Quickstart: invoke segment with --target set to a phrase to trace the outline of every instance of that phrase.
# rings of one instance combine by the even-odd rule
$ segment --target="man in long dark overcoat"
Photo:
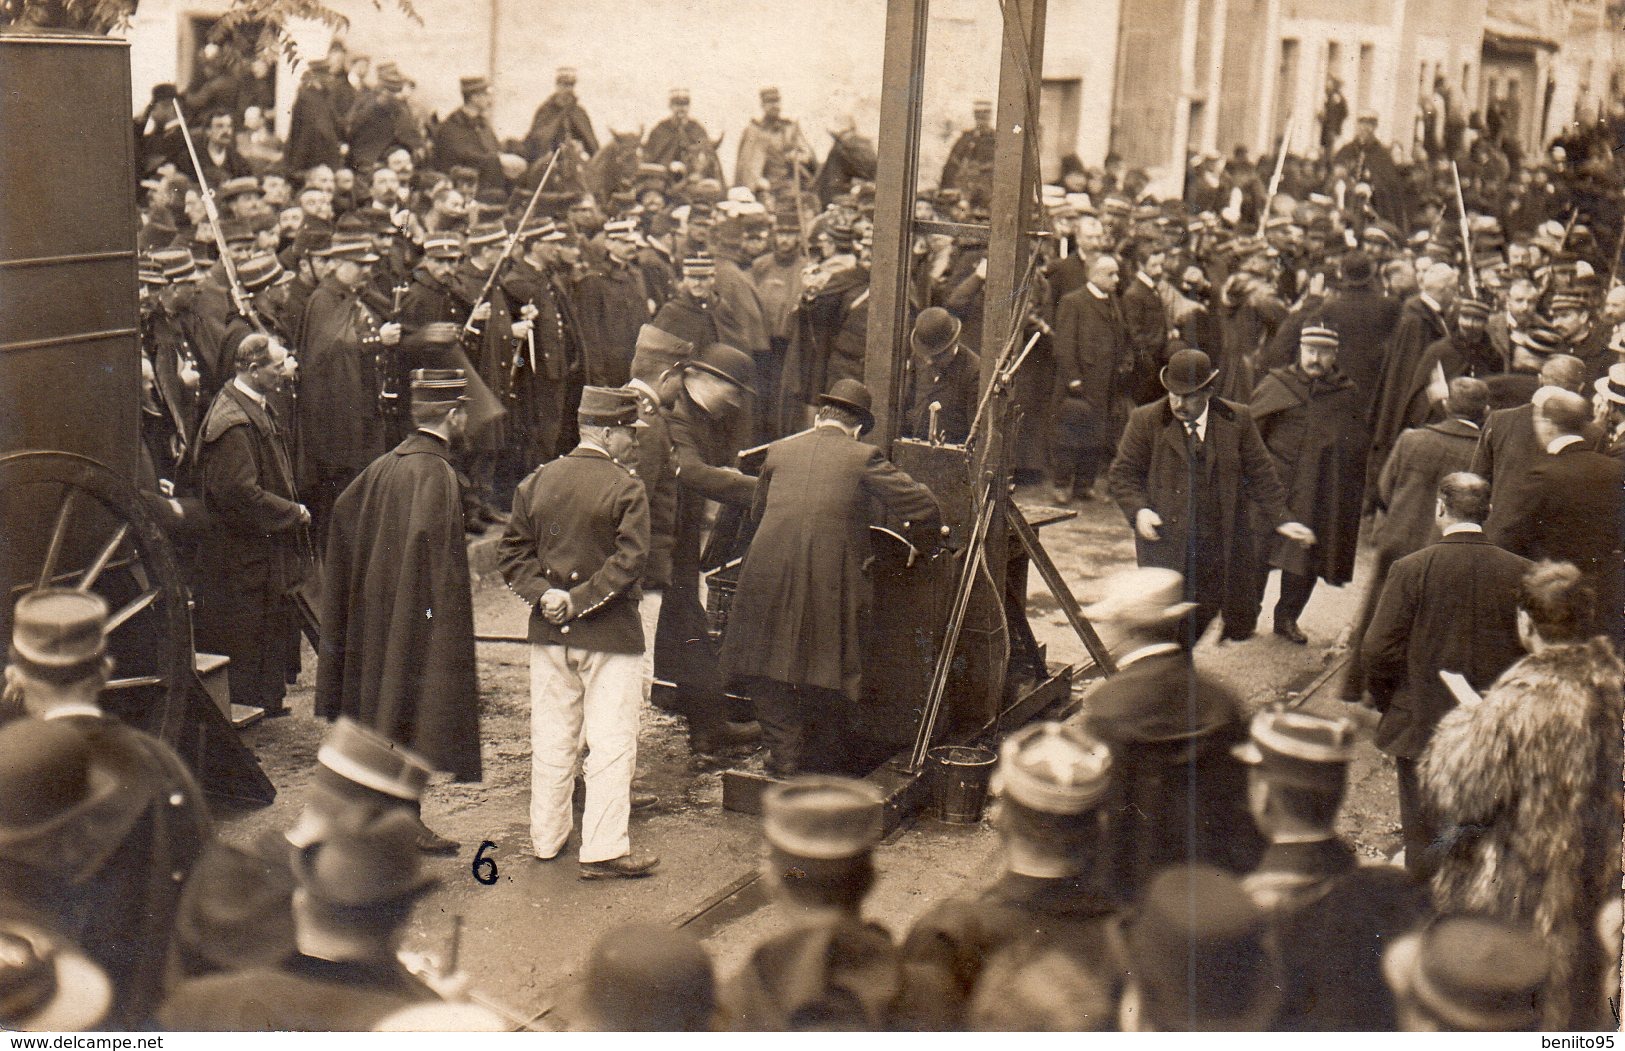
[[[325,560],[321,650],[318,656],[316,713],[331,720],[345,714],[422,756],[460,781],[478,781],[481,771],[471,586],[465,549],[461,489],[452,461],[454,444],[465,433],[465,374],[458,370],[418,370],[412,374],[412,413],[417,429],[391,451],[374,461],[342,494],[334,507]],[[425,849],[455,851],[456,845],[424,831]]]
[[[842,380],[820,399],[819,419],[812,430],[778,441],[769,449],[754,500],[759,524],[743,566],[721,654],[723,672],[730,684],[748,684],[769,753],[768,770],[777,777],[830,766],[840,743],[827,735],[846,704],[856,704],[862,697],[862,612],[870,604],[862,565],[870,552],[868,531],[876,502],[924,536],[934,532],[941,513],[931,491],[891,464],[879,450],[858,440],[859,433],[873,424],[868,389],[855,380]]]
[[[1099,472],[1108,460],[1125,423],[1119,403],[1128,398],[1133,372],[1133,348],[1115,297],[1120,275],[1116,257],[1103,253],[1090,260],[1086,286],[1061,298],[1054,327],[1053,348],[1056,365],[1056,431],[1054,439],[1054,476],[1057,500],[1088,499]]]
[[[1255,552],[1248,511],[1256,503],[1263,519],[1285,535],[1312,540],[1310,529],[1290,520],[1285,493],[1255,424],[1244,407],[1213,396],[1211,387],[1219,375],[1204,352],[1188,349],[1177,352],[1159,375],[1169,397],[1134,410],[1107,475],[1110,493],[1134,528],[1138,565],[1173,569],[1185,574],[1185,598],[1198,604],[1188,625],[1188,642],[1194,642],[1217,615],[1225,614],[1224,638],[1238,641],[1251,636],[1258,615],[1252,580]]]
[[[312,517],[299,499],[285,442],[285,424],[278,421],[270,400],[296,370],[291,355],[269,338],[259,334],[246,338],[236,351],[236,378],[219,393],[200,429],[199,482],[212,525],[202,544],[197,626],[199,643],[232,659],[227,672],[234,702],[265,709],[269,715],[283,714],[288,671],[298,667],[298,628],[289,594],[303,579],[306,567],[304,532]]]
[[[676,504],[670,544],[670,580],[662,602],[655,643],[656,676],[677,684],[677,707],[688,717],[690,746],[696,766],[714,766],[719,752],[735,739],[727,721],[727,702],[700,590],[701,563],[708,502],[741,509],[750,507],[758,481],[732,466],[751,428],[745,400],[753,393],[754,368],[748,354],[716,343],[699,351],[660,387],[676,481]]]
[[[1269,537],[1259,567],[1256,594],[1261,601],[1263,580],[1271,567],[1281,568],[1281,594],[1274,611],[1274,633],[1300,645],[1308,642],[1297,623],[1318,578],[1338,587],[1352,579],[1361,511],[1368,435],[1357,389],[1336,367],[1338,334],[1321,326],[1306,326],[1300,337],[1299,359],[1294,366],[1272,369],[1259,384],[1249,409],[1285,489],[1288,511],[1315,531],[1316,542],[1307,548],[1283,538]]]
[[[379,354],[386,341],[399,343],[401,328],[397,322],[381,323],[359,294],[369,275],[369,267],[378,260],[369,240],[336,240],[325,254],[335,265],[311,295],[297,341],[303,358],[299,426],[302,453],[301,476],[307,490],[318,536],[324,536],[328,512],[340,492],[386,448],[380,402]]]

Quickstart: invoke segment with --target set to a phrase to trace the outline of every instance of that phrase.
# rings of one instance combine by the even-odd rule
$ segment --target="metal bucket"
[[[981,820],[997,755],[987,748],[960,746],[938,746],[926,753],[931,769],[933,797],[939,821],[957,824],[977,824]]]

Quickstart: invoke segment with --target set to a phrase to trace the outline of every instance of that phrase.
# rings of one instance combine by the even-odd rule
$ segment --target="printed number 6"
[[[474,879],[483,886],[493,886],[498,880],[498,868],[494,858],[486,856],[486,850],[494,848],[498,845],[491,841],[483,841],[475,854],[471,867]]]

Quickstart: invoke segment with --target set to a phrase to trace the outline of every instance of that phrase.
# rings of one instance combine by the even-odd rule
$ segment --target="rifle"
[[[1464,256],[1464,267],[1468,280],[1469,291],[1475,299],[1478,295],[1478,285],[1473,264],[1472,249],[1470,234],[1470,226],[1467,216],[1457,162],[1452,159],[1451,168],[1453,176],[1456,201],[1458,209]]]
[[[1268,189],[1266,201],[1261,213],[1257,237],[1263,237],[1266,230],[1271,206],[1277,194],[1283,175],[1284,163],[1292,142],[1296,123],[1296,114],[1294,113],[1286,126]]]
[[[188,124],[178,98],[174,104],[180,128],[200,186],[202,200],[228,282],[228,292],[239,314],[261,334],[268,334],[239,280],[234,263],[220,227],[220,217],[214,198],[214,194],[203,173],[203,167],[188,128]]]
[[[562,143],[554,152],[528,204],[519,221],[509,235],[501,256],[493,267],[479,295],[471,306],[469,318],[465,322],[464,329],[465,333],[472,333],[474,329],[473,315],[490,295],[504,262],[509,259],[521,232],[532,215],[542,192],[557,163],[562,147]]]

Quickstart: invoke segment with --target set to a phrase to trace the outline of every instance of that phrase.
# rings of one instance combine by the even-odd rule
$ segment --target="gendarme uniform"
[[[533,609],[530,619],[532,726],[531,834],[537,856],[550,859],[560,851],[571,831],[573,782],[583,740],[590,751],[585,766],[586,798],[579,858],[584,867],[629,856],[630,781],[635,764],[644,639],[639,613],[640,587],[650,544],[649,506],[644,484],[604,449],[584,442],[570,453],[538,468],[517,487],[511,517],[500,544],[501,569],[509,587]],[[582,427],[643,427],[635,394],[590,386],[584,389],[577,420]],[[561,625],[544,617],[541,602],[547,591],[567,591],[572,612]]]

